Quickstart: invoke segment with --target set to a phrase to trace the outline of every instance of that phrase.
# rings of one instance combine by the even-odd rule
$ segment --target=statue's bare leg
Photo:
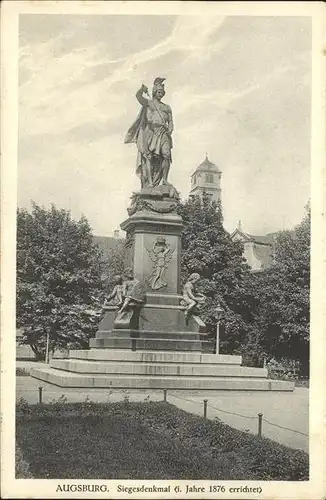
[[[152,173],[153,187],[158,186],[162,178],[162,176],[161,172],[162,166],[159,158],[155,157],[154,159],[153,157],[153,166]]]
[[[162,165],[162,184],[165,185],[167,184],[167,180],[170,168],[170,160],[167,158],[163,158]]]
[[[145,158],[146,164],[145,162],[146,173],[147,183],[149,187],[151,187],[153,186],[152,171],[151,163],[149,158],[147,157]]]
[[[185,315],[188,317],[189,316],[196,305],[196,302],[192,300],[191,300],[187,303],[189,304],[186,310]]]
[[[162,181],[163,185],[167,184],[167,180],[170,168],[171,158],[171,153],[168,141],[164,141],[166,142],[163,142],[161,151],[162,157],[162,162],[161,166],[162,170]]]
[[[125,311],[128,307],[129,303],[130,303],[131,299],[132,298],[128,297],[127,298],[126,297],[122,306],[118,312],[121,313]]]
[[[153,183],[152,176],[152,171],[150,157],[150,153],[148,152],[142,155],[142,164],[141,169],[142,167],[141,184],[141,188],[152,187]]]

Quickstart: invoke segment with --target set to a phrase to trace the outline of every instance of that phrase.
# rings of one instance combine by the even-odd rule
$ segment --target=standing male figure
[[[141,187],[155,187],[161,183],[166,185],[172,157],[171,152],[173,145],[172,141],[173,123],[172,112],[171,107],[161,101],[165,94],[164,83],[165,78],[155,78],[152,91],[152,99],[145,98],[144,94],[148,94],[148,88],[143,84],[136,94],[136,97],[142,108],[139,115],[134,123],[127,132],[125,143],[136,143],[138,151],[137,164],[137,173],[141,179]]]

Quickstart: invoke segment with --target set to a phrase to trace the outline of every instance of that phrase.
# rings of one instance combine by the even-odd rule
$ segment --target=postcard
[[[2,7],[2,165],[1,326],[2,498],[213,499],[321,499],[326,496],[325,449],[325,323],[324,292],[326,284],[325,251],[325,11],[323,2],[298,2],[4,1]]]

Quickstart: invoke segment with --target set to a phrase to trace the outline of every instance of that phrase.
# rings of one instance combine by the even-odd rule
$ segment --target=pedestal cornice
[[[138,211],[120,224],[121,229],[127,232],[143,232],[171,234],[176,235],[180,235],[183,227],[181,215],[173,214],[159,214],[143,211]]]

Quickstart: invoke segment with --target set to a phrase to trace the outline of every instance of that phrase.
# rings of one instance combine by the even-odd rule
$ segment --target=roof
[[[272,245],[273,243],[273,238],[268,235],[251,235],[247,233],[246,233],[248,237],[256,243],[266,245]]]
[[[221,173],[221,171],[218,166],[213,163],[209,161],[207,155],[204,161],[197,167],[194,173],[199,172],[197,171],[212,172]]]
[[[248,242],[252,243],[253,253],[256,258],[261,264],[261,269],[251,269],[255,272],[261,271],[266,269],[272,265],[273,261],[273,253],[274,249],[273,244],[273,237],[275,233],[271,233],[264,236],[260,236],[252,235],[243,232],[241,229],[237,228],[231,235],[232,240],[237,235],[242,237],[242,241],[244,244]]]
[[[93,242],[98,245],[103,252],[104,256],[106,259],[110,257],[111,256],[111,252],[119,247],[123,247],[124,239],[118,239],[113,237],[99,236],[93,236]]]
[[[274,242],[274,238],[277,233],[271,233],[264,235],[252,235],[248,233],[243,232],[241,229],[237,228],[231,235],[232,239],[236,234],[242,236],[245,240],[249,241],[253,241],[253,242],[261,245],[265,245],[272,246]]]

